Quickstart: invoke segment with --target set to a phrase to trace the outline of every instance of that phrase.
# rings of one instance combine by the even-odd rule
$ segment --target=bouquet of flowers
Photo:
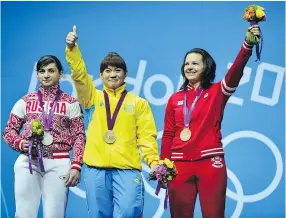
[[[245,9],[244,13],[243,18],[244,19],[249,22],[250,22],[251,27],[253,25],[259,24],[257,23],[261,21],[266,21],[266,15],[263,7],[253,4],[254,5],[250,5]],[[259,52],[259,43],[260,39],[259,37],[254,35],[249,32],[248,32],[246,37],[248,42],[253,45],[256,45],[256,52],[258,60],[260,60],[261,53],[262,49],[263,38],[261,32],[261,47]]]
[[[245,10],[244,12],[243,19],[248,20],[246,21],[250,22],[250,25],[255,25],[259,22],[262,21],[266,21],[266,16],[264,10],[264,8],[260,6],[256,5],[249,5]],[[252,44],[256,44],[259,42],[259,38],[258,37],[253,35],[249,33],[248,33],[247,37],[248,41]]]
[[[40,120],[33,120],[31,124],[32,134],[34,136],[40,138],[43,136],[44,132],[44,128]]]
[[[177,170],[173,162],[166,158],[164,160],[160,160],[159,162],[159,166],[157,167],[153,173],[149,174],[149,180],[157,180],[158,184],[155,193],[157,195],[159,194],[160,190],[163,186],[167,185],[168,182],[173,180],[176,176],[177,174]],[[166,189],[166,193],[164,203],[164,208],[165,210],[167,209],[167,205],[168,193]]]
[[[43,163],[42,154],[41,144],[40,142],[43,137],[44,133],[44,128],[40,120],[33,120],[31,124],[31,127],[32,135],[29,142],[28,154],[29,156],[29,169],[31,174],[33,174],[32,169],[32,151],[33,143],[36,143],[37,148],[38,152],[38,161],[40,168],[42,172],[45,172]]]
[[[254,22],[258,23],[260,21],[264,21],[266,20],[266,16],[264,10],[264,8],[260,6],[256,5],[250,5],[245,9],[243,19],[244,19],[250,22]]]

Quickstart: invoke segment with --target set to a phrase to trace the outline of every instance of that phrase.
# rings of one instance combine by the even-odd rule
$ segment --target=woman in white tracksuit
[[[41,196],[42,198],[44,218],[64,218],[68,193],[68,188],[79,184],[85,138],[84,122],[83,115],[79,104],[76,99],[60,90],[59,81],[62,76],[62,66],[59,60],[54,56],[48,55],[41,58],[37,64],[37,74],[40,85],[39,90],[29,93],[16,102],[12,110],[7,124],[4,130],[3,137],[7,144],[14,150],[20,153],[15,163],[14,169],[15,175],[15,194],[16,208],[15,217],[20,218],[37,218]],[[40,120],[44,128],[45,133],[43,138],[33,146],[33,137],[31,129],[31,124],[33,120]],[[69,151],[73,149],[72,162],[69,157]],[[23,132],[19,132],[23,127]]]

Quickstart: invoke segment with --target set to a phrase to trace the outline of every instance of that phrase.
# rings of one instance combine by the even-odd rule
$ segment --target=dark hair
[[[109,66],[120,68],[126,73],[127,72],[127,68],[126,64],[124,60],[120,55],[115,52],[110,52],[102,61],[100,65],[100,71],[101,73]]]
[[[186,90],[189,82],[186,78],[185,76],[184,69],[186,57],[191,53],[194,53],[202,55],[203,62],[204,68],[201,84],[201,86],[204,90],[209,88],[212,85],[215,78],[216,64],[214,60],[210,54],[206,51],[203,49],[199,48],[195,48],[187,52],[184,58],[184,61],[181,67],[181,73],[184,79],[183,85],[180,88]]]
[[[63,68],[61,63],[57,57],[52,55],[44,55],[46,56],[41,57],[39,61],[37,63],[36,70],[38,71],[43,67],[49,65],[47,64],[55,63],[56,66],[60,73],[62,72]]]

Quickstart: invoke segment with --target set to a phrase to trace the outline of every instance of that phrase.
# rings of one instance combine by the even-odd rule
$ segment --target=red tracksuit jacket
[[[239,53],[232,66],[228,71],[224,79],[214,84],[209,88],[202,92],[192,113],[189,127],[192,133],[192,137],[189,141],[183,142],[180,138],[180,133],[184,127],[183,103],[185,91],[181,90],[172,95],[169,100],[166,109],[164,127],[164,131],[162,139],[161,156],[162,159],[167,158],[178,161],[178,160],[191,161],[214,156],[220,156],[224,155],[221,139],[221,124],[222,122],[224,109],[228,99],[235,91],[243,74],[243,70],[252,53],[252,46],[244,42]],[[188,94],[188,107],[189,109],[195,97],[197,91],[192,87],[188,87],[187,96]]]

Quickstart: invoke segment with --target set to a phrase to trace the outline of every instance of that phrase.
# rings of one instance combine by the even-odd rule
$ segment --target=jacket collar
[[[56,94],[59,88],[60,88],[58,84],[55,85],[50,87],[46,87],[40,86],[40,88],[39,89],[44,99],[45,98],[49,98],[47,99],[53,98],[54,98],[54,97]]]
[[[122,94],[126,89],[126,83],[122,83],[124,84],[122,85],[116,89],[114,90],[115,89],[111,89],[104,85],[104,89],[109,95],[113,95],[117,96]]]

